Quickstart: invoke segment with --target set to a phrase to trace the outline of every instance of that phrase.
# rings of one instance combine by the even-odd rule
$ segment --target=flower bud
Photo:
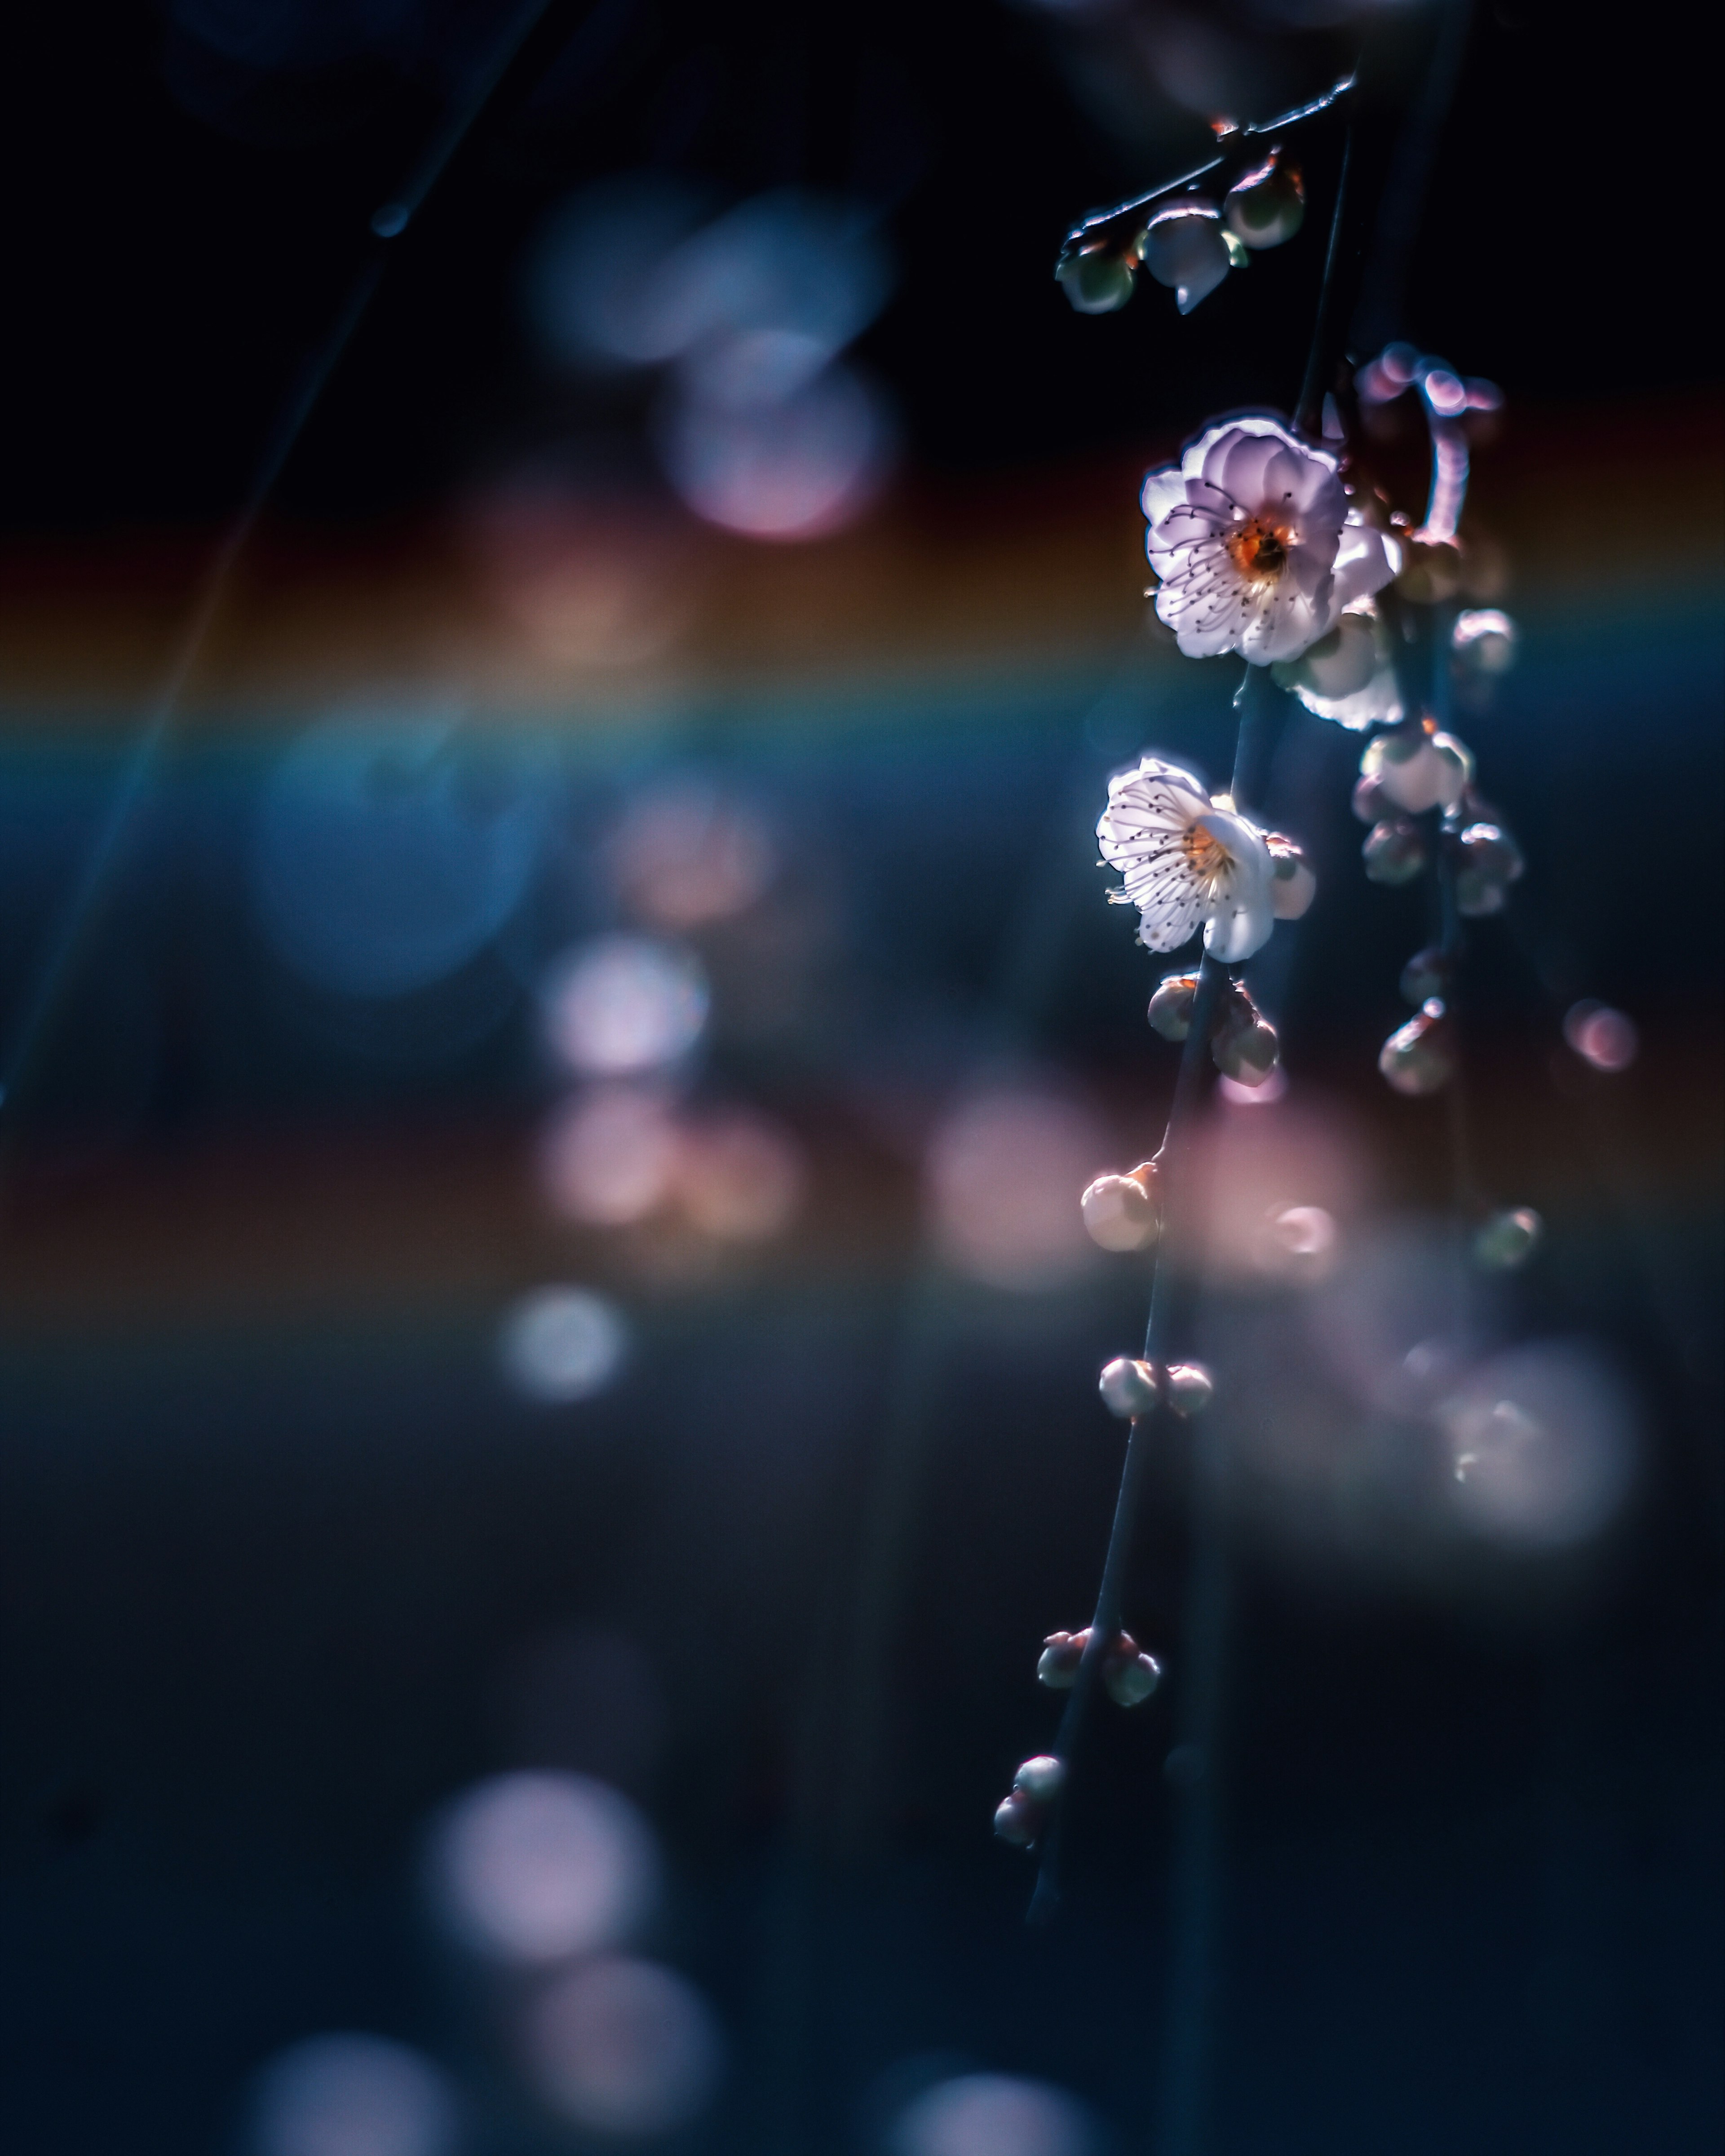
[[[1155,1373],[1148,1363],[1118,1357],[1105,1366],[1099,1378],[1099,1394],[1109,1412],[1121,1419],[1135,1419],[1149,1413],[1156,1404],[1158,1392]]]
[[[1081,248],[1061,259],[1055,273],[1069,301],[1076,312],[1090,315],[1117,311],[1130,299],[1134,287],[1134,271],[1131,259],[1105,243]]]
[[[1452,736],[1438,732],[1430,721],[1408,721],[1380,734],[1368,743],[1360,762],[1362,776],[1377,778],[1392,802],[1406,812],[1415,814],[1440,805],[1447,808],[1456,805],[1472,775],[1472,758],[1463,745]]]
[[[1149,1698],[1159,1685],[1163,1671],[1154,1656],[1142,1652],[1111,1659],[1105,1671],[1104,1681],[1111,1697],[1123,1707],[1132,1708]]]
[[[1459,834],[1455,895],[1459,911],[1469,916],[1486,916],[1502,910],[1509,886],[1522,874],[1524,865],[1519,849],[1509,834],[1496,824],[1480,821],[1467,827]]]
[[[1354,696],[1372,680],[1378,669],[1377,637],[1371,618],[1360,613],[1344,613],[1332,628],[1293,660],[1277,663],[1272,670],[1279,685],[1296,694],[1303,689],[1327,700]]]
[[[1282,163],[1275,151],[1265,163],[1238,181],[1224,199],[1224,213],[1228,227],[1246,247],[1258,249],[1276,246],[1294,236],[1304,221],[1304,191],[1298,167]]]
[[[1082,1194],[1081,1204],[1085,1227],[1094,1242],[1105,1250],[1119,1252],[1147,1249],[1156,1241],[1160,1226],[1153,1163],[1145,1163],[1128,1175],[1106,1175],[1095,1179]]]
[[[1543,1223],[1538,1213],[1530,1207],[1517,1207],[1496,1212],[1482,1224],[1475,1235],[1472,1248],[1476,1262],[1487,1270],[1510,1270],[1517,1269],[1532,1255],[1543,1235]]]
[[[1170,1407],[1184,1418],[1201,1413],[1208,1407],[1214,1395],[1214,1381],[1205,1367],[1193,1363],[1171,1365],[1167,1371],[1168,1395]]]
[[[1151,1025],[1168,1040],[1177,1041],[1184,1040],[1189,1030],[1191,1011],[1198,985],[1197,974],[1173,974],[1164,978],[1150,1000],[1147,1014]]]
[[[1511,616],[1496,608],[1466,609],[1458,614],[1451,631],[1451,646],[1455,665],[1462,674],[1476,677],[1494,677],[1509,670],[1516,662],[1520,634]]]
[[[1022,1762],[1014,1774],[1013,1789],[1037,1805],[1046,1806],[1058,1796],[1065,1779],[1066,1769],[1064,1761],[1052,1755],[1036,1755]]]
[[[1359,778],[1353,789],[1352,801],[1353,812],[1360,821],[1370,826],[1394,814],[1394,806],[1384,788],[1381,779],[1374,773]]]
[[[1367,877],[1376,883],[1394,886],[1407,883],[1420,875],[1427,865],[1429,855],[1425,839],[1415,825],[1405,817],[1394,816],[1377,824],[1363,842],[1362,851]]]
[[[1174,288],[1179,313],[1188,314],[1224,280],[1231,263],[1223,236],[1219,213],[1214,204],[1200,198],[1190,197],[1179,199],[1156,213],[1139,240],[1137,251],[1146,270],[1159,284]]]
[[[1037,1679],[1045,1688],[1059,1691],[1072,1689],[1090,1634],[1088,1629],[1076,1635],[1060,1630],[1046,1637],[1037,1667]]]
[[[1295,920],[1301,917],[1311,906],[1317,887],[1317,878],[1298,844],[1279,834],[1267,834],[1266,841],[1272,866],[1271,906],[1276,920]]]
[[[1278,1040],[1273,1028],[1257,1014],[1243,1018],[1230,1010],[1212,1040],[1212,1058],[1221,1074],[1237,1083],[1254,1088],[1267,1081],[1278,1060]]]
[[[1400,976],[1400,991],[1406,1002],[1421,1007],[1430,999],[1446,997],[1455,976],[1453,961],[1437,946],[1422,949],[1408,962]]]
[[[1387,1039],[1378,1059],[1380,1072],[1396,1091],[1412,1096],[1425,1096],[1441,1089],[1452,1078],[1456,1063],[1451,1029],[1445,1017],[1441,1004],[1435,1001]]]
[[[1402,567],[1395,580],[1397,589],[1407,598],[1417,603],[1431,604],[1451,598],[1461,587],[1462,573],[1460,552],[1455,545],[1444,542],[1431,543],[1404,537]]]
[[[1044,1820],[1043,1809],[1020,1790],[1014,1789],[997,1808],[993,1816],[993,1829],[997,1836],[1012,1845],[1026,1848],[1034,1842]]]

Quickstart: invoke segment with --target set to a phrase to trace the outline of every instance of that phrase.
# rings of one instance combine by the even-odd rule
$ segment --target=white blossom
[[[1122,886],[1110,897],[1140,908],[1139,941],[1153,952],[1173,952],[1203,927],[1205,949],[1227,963],[1245,960],[1267,942],[1275,924],[1275,868],[1264,834],[1238,814],[1228,795],[1214,797],[1190,771],[1148,754],[1136,767],[1110,781],[1108,804],[1096,828],[1104,861],[1122,872]]]
[[[1314,715],[1355,731],[1399,722],[1404,714],[1387,629],[1370,598],[1353,603],[1322,637],[1292,661],[1278,663],[1271,669],[1276,680]],[[1401,552],[1394,538],[1384,534],[1382,542],[1394,562]]]
[[[1270,415],[1253,414],[1214,425],[1185,449],[1179,465],[1158,468],[1147,476],[1140,499],[1149,526],[1146,549],[1158,580],[1156,608],[1187,655],[1203,658],[1236,650],[1254,665],[1292,659],[1326,634],[1347,605],[1379,589],[1395,573],[1384,537],[1350,508],[1334,454],[1305,443]]]

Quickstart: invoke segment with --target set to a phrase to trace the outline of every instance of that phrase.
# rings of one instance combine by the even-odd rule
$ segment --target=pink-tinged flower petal
[[[1289,454],[1285,440],[1278,434],[1240,434],[1219,445],[1209,460],[1206,477],[1214,486],[1224,490],[1246,515],[1256,514],[1261,506],[1272,498],[1273,490],[1266,485],[1266,472]]]
[[[1265,437],[1281,445],[1291,445],[1295,440],[1284,423],[1269,413],[1248,413],[1214,424],[1185,448],[1181,460],[1181,471],[1189,480],[1200,478],[1220,485],[1227,458],[1239,440]]]
[[[1170,465],[1156,468],[1146,475],[1141,491],[1141,506],[1147,523],[1154,527],[1173,507],[1187,500],[1186,482],[1178,467]]]
[[[1193,503],[1177,503],[1147,534],[1147,554],[1160,575],[1169,573],[1164,563],[1205,542],[1215,541],[1227,526],[1226,515]]]
[[[1204,828],[1226,850],[1230,862],[1216,878],[1210,891],[1204,937],[1205,948],[1226,963],[1236,963],[1250,956],[1268,940],[1276,922],[1272,901],[1273,865],[1264,836],[1244,819],[1214,808],[1201,820]]]
[[[1138,941],[1151,951],[1164,953],[1177,950],[1190,940],[1198,929],[1203,912],[1202,892],[1182,860],[1178,872],[1172,870],[1153,888],[1148,887],[1141,907]]]
[[[1395,542],[1363,521],[1357,510],[1350,510],[1334,562],[1337,608],[1341,608],[1373,593],[1392,581],[1399,562],[1392,561],[1392,549],[1398,558],[1400,551]]]
[[[1250,664],[1266,665],[1294,657],[1325,633],[1333,616],[1330,579],[1327,575],[1317,593],[1309,597],[1300,592],[1286,578],[1269,606],[1243,637],[1238,648]]]

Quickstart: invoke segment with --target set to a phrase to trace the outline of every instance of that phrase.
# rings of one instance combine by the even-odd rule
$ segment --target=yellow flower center
[[[1256,518],[1248,520],[1229,532],[1224,539],[1225,548],[1240,574],[1255,583],[1267,583],[1278,578],[1286,564],[1291,534],[1287,526],[1270,525]]]
[[[1231,858],[1225,847],[1203,824],[1193,824],[1183,834],[1182,849],[1187,861],[1195,875],[1204,883],[1213,882],[1230,866]]]

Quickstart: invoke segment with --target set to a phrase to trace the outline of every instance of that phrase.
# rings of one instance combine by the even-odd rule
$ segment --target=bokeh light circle
[[[299,737],[277,763],[261,802],[250,868],[254,911],[265,937],[289,966],[318,985],[356,996],[403,995],[441,978],[475,955],[514,911],[538,862],[545,805],[536,766],[500,747],[465,739],[454,719],[361,711],[325,720]]]
[[[530,1399],[547,1404],[572,1403],[594,1396],[606,1388],[620,1370],[629,1350],[629,1329],[621,1312],[606,1298],[579,1286],[557,1285],[539,1288],[520,1298],[505,1316],[498,1345],[505,1373],[515,1388]]]
[[[901,2112],[888,2141],[891,2156],[1091,2156],[1096,2144],[1084,2112],[1074,2100],[1051,2085],[1011,2076],[979,2073],[949,2078],[922,2093]]]
[[[649,1912],[657,1892],[658,1864],[651,1833],[637,1810],[615,1789],[586,1776],[546,1771],[508,1774],[482,1783],[456,1800],[440,1822],[433,1848],[434,1881],[440,1907],[456,1935],[474,1949],[498,1961],[525,1966],[545,1966],[613,1948],[626,1941]]]
[[[1108,1150],[1107,1140],[1090,1116],[1070,1101],[1032,1091],[1004,1090],[982,1092],[959,1104],[933,1135],[926,1163],[928,1199],[937,1242],[949,1263],[976,1280],[1009,1290],[1031,1291],[1058,1286],[1087,1270],[1096,1255],[1083,1224],[1079,1199]]]
[[[459,2131],[456,2107],[448,2082],[434,2064],[406,2046],[370,2034],[341,2032],[313,2037],[279,2055],[263,2070],[254,2087],[249,2148],[251,2156],[453,2156]]]
[[[650,1071],[678,1060],[697,1043],[709,1015],[710,993],[703,969],[695,955],[683,947],[644,937],[616,934],[598,937],[565,955],[552,969],[542,992],[547,1035],[554,1050],[571,1069],[583,1075],[614,1078]]]
[[[706,2106],[719,2079],[722,2053],[716,2026],[698,1991],[677,1973],[662,1965],[631,1957],[606,1956],[583,1964],[547,1989],[532,2005],[526,2023],[526,2046],[533,2082],[547,2106],[580,2128],[624,2138],[657,2138],[690,2123]]]

